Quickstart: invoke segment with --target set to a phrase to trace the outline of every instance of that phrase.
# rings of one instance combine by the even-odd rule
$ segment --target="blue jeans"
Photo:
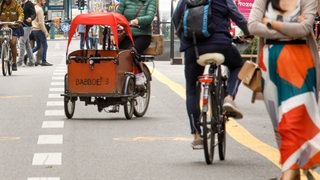
[[[185,62],[185,68],[186,90],[186,103],[187,111],[190,123],[191,130],[191,134],[200,133],[201,131],[199,123],[200,108],[196,98],[196,84],[198,76],[202,75],[204,71],[204,67],[197,64],[196,59],[195,51],[193,46],[185,50],[184,54]],[[238,88],[241,82],[238,78],[238,74],[243,64],[243,61],[239,52],[235,46],[226,44],[215,44],[217,45],[203,46],[198,46],[199,55],[210,52],[214,52],[221,53],[225,56],[225,60],[223,64],[227,66],[230,72],[227,89],[226,91],[227,95],[236,96]]]
[[[84,49],[84,44],[85,42],[86,46],[86,49],[89,49],[89,41],[88,34],[85,41],[84,43],[84,39],[84,33],[79,33],[80,35],[80,49]]]
[[[36,43],[36,45],[32,50],[33,53],[37,51],[42,47],[42,52],[40,57],[42,62],[42,63],[46,63],[46,56],[48,47],[47,40],[47,39],[44,32],[40,30],[33,30],[32,32],[34,36]]]

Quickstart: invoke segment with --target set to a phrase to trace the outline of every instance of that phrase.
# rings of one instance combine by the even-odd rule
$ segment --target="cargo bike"
[[[66,57],[67,71],[64,84],[65,84],[63,98],[64,96],[64,108],[66,117],[70,119],[74,116],[75,106],[77,100],[84,101],[86,105],[96,105],[99,112],[104,110],[110,106],[123,106],[123,108],[126,119],[131,119],[133,116],[140,117],[144,116],[148,108],[150,99],[150,90],[151,73],[148,67],[144,62],[152,60],[156,54],[161,54],[163,50],[163,38],[160,36],[155,36],[151,39],[156,39],[157,43],[152,43],[141,57],[143,61],[143,71],[147,80],[143,85],[136,85],[135,80],[133,60],[134,53],[131,49],[121,50],[118,47],[118,36],[117,29],[118,25],[122,26],[133,43],[130,27],[125,17],[118,13],[111,12],[107,13],[99,13],[81,14],[75,17],[71,23],[68,41]],[[76,29],[79,24],[86,25],[86,30],[85,37],[92,25],[98,25],[103,28],[102,39],[102,49],[86,50],[76,50],[68,54],[68,50],[71,40]],[[112,30],[116,43],[116,48],[111,48],[110,43],[106,48],[107,40]]]

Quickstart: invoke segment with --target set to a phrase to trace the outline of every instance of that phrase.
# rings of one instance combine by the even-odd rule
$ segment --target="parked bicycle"
[[[14,21],[12,22],[0,22],[0,26],[2,26],[1,30],[0,28],[0,33],[1,51],[1,56],[2,68],[2,72],[3,76],[10,75],[12,74],[12,62],[13,64],[12,57],[12,53],[10,45],[10,42],[12,38],[12,29],[7,25],[15,25],[20,24]]]

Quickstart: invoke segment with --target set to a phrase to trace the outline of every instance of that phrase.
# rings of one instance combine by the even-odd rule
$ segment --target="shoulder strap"
[[[136,13],[133,19],[135,19],[137,17],[144,5],[144,2],[142,2],[142,4]]]

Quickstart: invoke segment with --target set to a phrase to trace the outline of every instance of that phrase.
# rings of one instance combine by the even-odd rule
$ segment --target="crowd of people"
[[[1,10],[0,21],[9,22],[17,22],[19,25],[6,25],[11,28],[13,33],[12,38],[10,42],[10,46],[12,51],[12,57],[13,61],[12,68],[13,71],[17,71],[17,66],[21,66],[25,63],[29,66],[35,66],[39,65],[44,66],[52,66],[52,64],[48,63],[46,59],[47,49],[48,47],[47,42],[47,38],[49,34],[45,26],[45,18],[43,8],[47,0],[37,0],[35,4],[28,0],[21,0],[21,5],[15,0],[3,0],[0,5]],[[41,47],[41,55],[40,62],[36,61],[33,53],[37,52]],[[32,48],[30,41],[30,35],[34,36],[35,46]],[[18,60],[17,59],[17,42],[20,46],[20,50]],[[29,59],[29,61],[26,60]]]

